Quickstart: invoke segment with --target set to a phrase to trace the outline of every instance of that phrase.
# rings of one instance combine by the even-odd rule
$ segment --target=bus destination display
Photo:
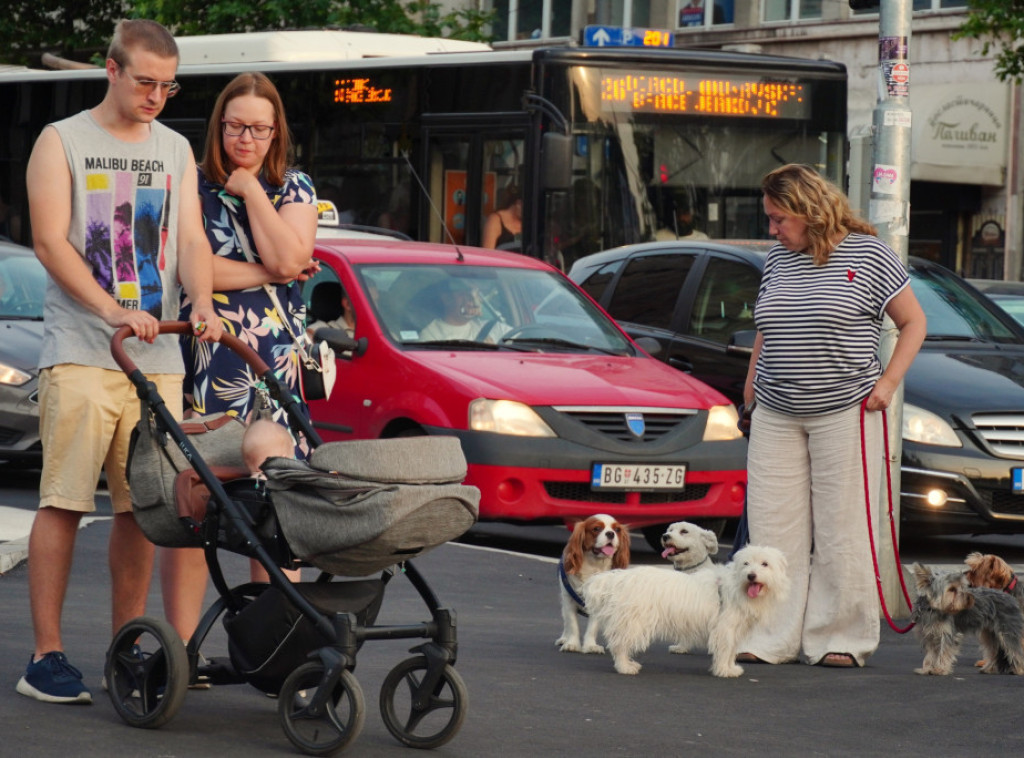
[[[392,102],[392,89],[377,85],[371,77],[361,78],[339,79],[334,80],[334,103],[355,104],[388,103]]]
[[[600,79],[600,95],[603,110],[657,113],[686,113],[697,115],[792,119],[808,119],[811,114],[809,93],[800,81],[773,80],[761,77],[714,74],[708,75],[669,73],[634,74],[604,72]]]

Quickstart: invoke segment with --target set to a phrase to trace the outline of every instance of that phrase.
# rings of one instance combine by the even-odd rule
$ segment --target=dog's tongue
[[[601,552],[606,556],[612,556],[615,552],[615,547],[609,544],[601,548]]]
[[[748,585],[747,590],[748,597],[753,598],[758,597],[763,587],[763,585],[759,583],[752,583]]]
[[[666,559],[675,554],[676,550],[675,547],[668,547],[662,552],[661,557]]]

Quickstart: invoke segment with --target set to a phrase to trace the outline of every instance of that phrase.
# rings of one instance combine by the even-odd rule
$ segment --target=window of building
[[[954,8],[965,8],[968,4],[968,0],[913,0],[913,11],[918,12],[936,11]],[[873,6],[861,9],[855,9],[851,12],[854,15],[878,14],[879,10],[879,6],[876,2]]]
[[[683,29],[696,27],[701,28],[721,24],[732,24],[734,19],[734,0],[678,0],[677,13],[678,26]]]
[[[765,22],[778,22],[810,20],[822,18],[822,0],[764,0],[763,10]]]
[[[560,0],[493,0],[492,9],[497,15],[492,29],[496,39],[509,41],[558,37],[566,37],[570,35],[571,5]]]

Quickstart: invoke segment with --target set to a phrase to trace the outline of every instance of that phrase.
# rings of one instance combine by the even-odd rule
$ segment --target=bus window
[[[451,242],[462,244],[467,242],[467,205],[469,140],[459,137],[433,139],[430,146],[428,184],[430,195],[443,218],[439,218],[432,213],[428,225],[429,232],[426,240],[434,242]],[[442,228],[442,222],[447,231]]]
[[[480,223],[482,231],[493,214],[498,213],[499,233],[492,246],[498,249],[522,252],[522,171],[524,144],[522,139],[495,139],[483,141],[482,187]],[[481,236],[480,244],[486,246],[489,242]]]
[[[475,245],[482,245],[482,230],[487,219],[506,198],[510,191],[521,192],[524,142],[521,129],[509,136],[507,128],[489,130],[483,128],[452,134],[444,133],[430,137],[428,159],[429,191],[443,218],[451,239],[442,231],[441,220],[435,214],[428,225],[430,241]],[[514,224],[509,220],[504,225],[508,233],[497,245],[502,249],[522,252],[521,230],[508,228]]]

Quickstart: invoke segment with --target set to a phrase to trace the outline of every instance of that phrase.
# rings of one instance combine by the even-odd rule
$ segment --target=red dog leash
[[[871,506],[866,445],[865,424],[867,409],[867,398],[861,403],[860,428],[862,455],[862,463],[867,511],[867,523],[872,557],[878,593],[884,615],[890,627],[899,634],[905,634],[915,626],[913,622],[902,628],[896,625],[887,608],[880,573],[872,526],[873,520]],[[888,431],[887,413],[883,410],[882,415],[888,503],[888,515],[897,570],[903,595],[909,607],[913,608],[905,583],[899,554],[895,520],[893,514],[893,503],[891,473],[889,462],[890,453]]]

